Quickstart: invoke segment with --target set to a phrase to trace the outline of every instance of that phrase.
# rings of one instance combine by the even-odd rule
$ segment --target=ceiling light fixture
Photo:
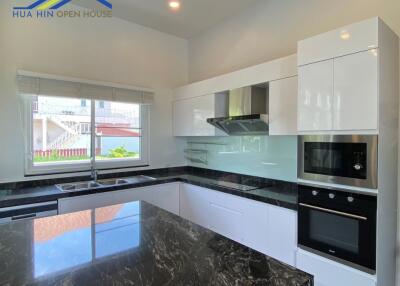
[[[171,10],[179,10],[179,9],[181,5],[181,3],[179,1],[175,0],[170,0],[169,2],[169,6]]]
[[[350,39],[351,36],[349,32],[345,30],[342,30],[340,34],[341,39],[346,40]]]

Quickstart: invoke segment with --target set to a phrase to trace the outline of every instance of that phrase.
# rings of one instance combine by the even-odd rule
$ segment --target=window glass
[[[137,104],[89,100],[77,98],[67,98],[43,96],[36,96],[31,98],[30,113],[28,125],[32,127],[28,133],[27,152],[32,156],[26,156],[26,174],[42,174],[67,171],[89,170],[92,159],[91,153],[95,154],[95,169],[104,169],[147,165],[148,158],[147,154],[148,114],[147,107]],[[95,133],[91,133],[93,121]],[[91,106],[95,106],[94,114]]]
[[[103,101],[104,108],[96,110],[95,122],[96,130],[96,160],[110,160],[133,159],[141,160],[141,139],[140,116],[140,105],[136,104],[133,104]]]
[[[48,164],[56,164],[64,162],[78,161],[88,161],[91,154],[90,144],[91,112],[91,105],[89,100],[83,107],[81,99],[38,96],[33,102],[32,142],[33,150],[33,165]]]

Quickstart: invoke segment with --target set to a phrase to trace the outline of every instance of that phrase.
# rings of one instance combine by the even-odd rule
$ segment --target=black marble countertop
[[[0,225],[0,285],[171,285],[177,286],[182,285],[226,285],[310,286],[314,284],[312,276],[192,223],[175,215],[143,202],[132,202],[123,204],[68,214]]]
[[[112,177],[127,178],[141,174],[147,175],[156,179],[145,182],[131,182],[127,184],[116,186],[111,186],[79,191],[64,192],[58,189],[54,184],[65,182],[90,180],[84,177],[72,179],[70,178],[45,181],[37,181],[28,183],[0,184],[0,207],[6,207],[24,204],[28,204],[59,199],[61,198],[99,193],[167,183],[180,181],[215,190],[251,199],[287,208],[297,210],[297,184],[293,183],[237,174],[191,167],[163,169],[136,172],[116,174]]]

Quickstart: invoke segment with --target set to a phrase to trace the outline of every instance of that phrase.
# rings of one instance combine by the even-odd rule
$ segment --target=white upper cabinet
[[[333,59],[313,64],[299,67],[299,82],[298,105],[298,131],[323,131],[332,129],[332,113],[333,91]]]
[[[289,55],[291,56],[284,57],[232,72],[189,84],[175,89],[174,92],[174,99],[176,100],[208,94],[218,93],[219,92],[258,84],[272,81],[284,78],[296,76],[297,74],[297,55]]]
[[[314,36],[298,42],[298,64],[299,66],[321,61],[354,53],[371,49],[378,47],[378,18],[374,18],[346,26],[338,29]]]
[[[239,88],[266,83],[270,83],[270,103],[269,110],[271,126],[270,127],[270,135],[289,135],[296,134],[297,130],[296,104],[297,84],[296,80],[297,72],[297,59],[296,55],[289,56],[243,69],[183,86],[174,90],[173,115],[173,124],[174,136],[226,136],[226,134],[206,122],[207,118],[228,116],[228,102],[226,97],[225,105],[219,101],[227,91]]]
[[[329,132],[342,133],[350,132],[355,134],[360,133],[378,133],[378,59],[379,47],[378,36],[379,18],[373,18],[298,42],[299,87],[298,102],[298,131],[302,134],[309,132]]]
[[[207,122],[208,118],[218,117],[215,110],[216,106],[215,102],[218,100],[218,94],[210,94],[207,95],[184,99],[173,102],[173,124],[174,136],[214,136],[219,134],[222,135],[217,129]]]
[[[297,135],[297,103],[298,81],[297,76],[269,82],[269,129],[269,135]]]
[[[378,126],[378,50],[374,49],[334,59],[334,121],[333,126],[334,130],[376,130]]]

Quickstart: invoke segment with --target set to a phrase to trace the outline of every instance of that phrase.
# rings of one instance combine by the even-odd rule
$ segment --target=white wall
[[[18,19],[11,16],[13,1],[1,1],[0,6],[0,181],[18,180],[23,178],[24,172],[24,135],[21,129],[21,121],[15,83],[16,69],[22,69],[69,76],[149,87],[156,90],[155,103],[152,107],[151,118],[151,168],[185,164],[183,153],[178,150],[181,142],[172,136],[172,113],[171,108],[172,88],[187,83],[187,41],[118,19]]]
[[[399,286],[400,286],[400,154],[398,154],[399,158],[398,163],[398,205],[397,210],[398,214],[397,219],[398,224],[397,225],[397,251],[396,255],[397,259],[396,276],[396,285]],[[399,67],[400,65],[400,54],[399,56]],[[399,91],[400,89],[400,79],[399,81]],[[397,34],[399,35],[398,31]],[[400,116],[399,119],[400,121]]]
[[[189,81],[192,82],[204,79],[277,58],[296,53],[296,44],[298,40],[327,31],[355,22],[375,16],[380,17],[400,36],[400,0],[338,0],[334,1],[328,0],[260,0],[257,4],[244,11],[240,14],[201,34],[189,40]],[[397,285],[400,286],[400,211],[398,217],[398,244]],[[400,194],[398,206],[400,210]]]
[[[297,41],[344,25],[375,16],[379,16],[400,35],[400,0],[394,0],[311,0],[260,0],[257,4],[215,27],[189,40],[189,81],[192,82],[221,74],[295,53]]]

